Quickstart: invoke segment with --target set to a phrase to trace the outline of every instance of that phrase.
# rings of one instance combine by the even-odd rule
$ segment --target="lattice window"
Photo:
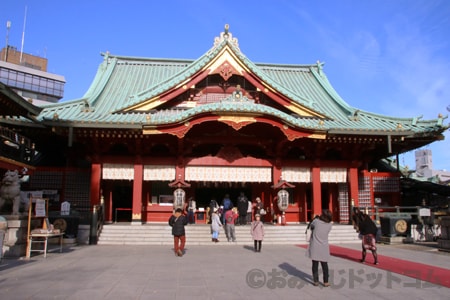
[[[30,182],[29,186],[31,190],[58,190],[60,191],[63,184],[63,176],[64,176],[63,172],[45,171],[37,171],[33,173],[33,176],[30,176]]]
[[[370,183],[370,177],[359,177],[359,188],[358,186],[359,192],[358,196],[359,198],[359,206],[362,207],[366,207],[371,206],[371,202]]]
[[[90,212],[90,200],[89,196],[90,188],[90,170],[66,170],[56,169],[54,170],[36,170],[30,178],[29,184],[27,187],[28,190],[57,190],[60,196],[59,201],[69,201],[71,204],[71,208],[81,212]]]
[[[401,191],[400,190],[400,179],[397,177],[373,177],[373,180],[374,192],[379,193],[384,193],[388,192],[392,193]]]
[[[339,193],[338,197],[339,207],[339,221],[342,222],[349,222],[349,209],[348,194],[348,184],[344,183],[339,183],[338,186]]]
[[[71,209],[74,209],[84,211],[89,211],[90,207],[90,201],[89,197],[90,187],[90,172],[86,171],[68,171],[65,176],[64,193],[64,200],[71,202]]]

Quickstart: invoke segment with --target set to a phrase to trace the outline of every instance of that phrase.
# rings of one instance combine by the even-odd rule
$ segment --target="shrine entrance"
[[[132,181],[122,181],[116,180],[114,182],[114,186],[112,194],[112,202],[113,222],[131,222],[132,218]]]
[[[246,186],[241,188],[234,187],[230,188],[222,187],[203,187],[195,189],[195,197],[197,208],[202,207],[207,208],[211,200],[215,199],[220,206],[226,194],[228,194],[233,204],[233,206],[237,206],[237,199],[241,192],[244,192],[245,195],[251,202],[253,198],[252,195],[252,190],[250,186]]]

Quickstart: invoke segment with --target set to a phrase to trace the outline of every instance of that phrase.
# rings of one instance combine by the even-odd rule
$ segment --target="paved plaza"
[[[184,257],[175,257],[170,246],[109,246],[103,245],[66,247],[62,253],[52,252],[45,258],[41,255],[33,255],[30,260],[4,258],[0,264],[0,299],[21,299],[180,299],[332,299],[448,299],[449,288],[378,268],[370,263],[372,258],[369,252],[366,265],[346,258],[333,256],[329,263],[331,275],[331,287],[313,286],[311,282],[311,261],[305,257],[305,249],[296,245],[263,245],[261,253],[254,253],[251,245],[241,245],[224,243],[204,246],[190,246],[188,238]],[[450,269],[450,254],[431,247],[412,245],[379,245],[379,255],[426,264],[431,277],[435,267]],[[351,250],[360,249],[360,244],[338,244]],[[380,259],[380,267],[385,262]]]

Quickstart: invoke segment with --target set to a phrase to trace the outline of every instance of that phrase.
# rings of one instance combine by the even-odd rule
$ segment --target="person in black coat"
[[[188,219],[181,213],[183,212],[181,208],[177,208],[174,213],[169,219],[168,223],[172,228],[172,234],[174,238],[174,248],[175,256],[183,256],[186,239],[185,234],[185,227],[188,223]]]
[[[212,199],[209,204],[209,213],[208,211],[209,217],[209,224],[211,224],[211,219],[212,221],[211,217],[214,211],[214,210],[219,208],[217,201],[214,199]]]
[[[247,221],[248,202],[248,199],[243,192],[241,192],[239,198],[238,196],[237,206],[239,217],[239,225],[246,225]]]
[[[354,209],[353,221],[356,229],[362,236],[362,258],[360,261],[364,263],[365,261],[367,250],[371,250],[374,260],[374,264],[378,264],[378,260],[376,242],[376,238],[378,229],[376,225],[372,220],[369,215],[366,214],[357,209]]]

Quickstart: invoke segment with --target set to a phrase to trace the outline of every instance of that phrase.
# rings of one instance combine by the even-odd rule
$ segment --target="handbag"
[[[311,229],[306,229],[305,234],[305,238],[307,242],[310,242],[312,231]]]
[[[260,215],[266,215],[266,213],[265,209],[261,209],[260,211]]]

